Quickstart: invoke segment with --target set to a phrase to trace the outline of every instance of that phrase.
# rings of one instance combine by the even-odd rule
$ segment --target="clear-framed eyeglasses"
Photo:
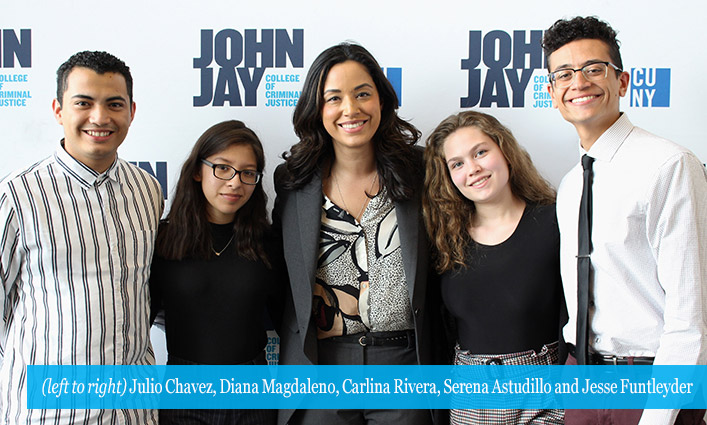
[[[550,80],[556,88],[566,88],[572,84],[575,78],[576,72],[581,72],[586,80],[591,81],[600,81],[606,79],[610,67],[619,72],[624,71],[610,62],[591,62],[579,69],[563,68],[549,73]]]
[[[231,166],[226,164],[215,164],[210,162],[205,159],[200,159],[204,164],[212,168],[214,177],[218,178],[218,179],[227,181],[232,179],[237,175],[239,176],[240,180],[243,184],[256,185],[260,180],[262,176],[262,173],[256,170],[238,170]]]

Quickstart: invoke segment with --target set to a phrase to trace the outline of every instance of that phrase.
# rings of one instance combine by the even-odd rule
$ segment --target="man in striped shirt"
[[[0,183],[0,320],[0,424],[100,424],[104,423],[157,424],[157,412],[146,410],[27,410],[26,366],[34,364],[146,365],[155,363],[149,337],[149,314],[148,281],[154,238],[163,207],[162,193],[156,178],[117,157],[117,150],[125,138],[135,112],[129,68],[120,60],[105,52],[79,52],[62,64],[57,73],[57,97],[53,102],[54,118],[64,127],[64,138],[53,155],[25,169],[11,174]]]

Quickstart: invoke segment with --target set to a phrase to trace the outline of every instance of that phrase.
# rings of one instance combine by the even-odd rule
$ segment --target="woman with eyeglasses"
[[[256,134],[239,121],[232,120],[213,125],[200,137],[183,165],[169,213],[159,228],[150,279],[152,302],[152,320],[163,311],[169,365],[265,365],[264,349],[267,340],[264,320],[267,306],[273,314],[279,314],[281,307],[278,300],[281,256],[278,244],[273,244],[266,212],[266,198],[261,179],[264,166],[263,148]],[[272,410],[160,410],[160,424],[224,423],[245,424],[268,424],[276,421],[276,411]]]
[[[428,138],[425,153],[426,169],[423,208],[428,233],[434,244],[435,267],[441,275],[442,299],[452,319],[457,344],[454,361],[455,365],[556,365],[560,356],[558,339],[566,317],[559,265],[559,234],[555,211],[555,192],[534,166],[529,155],[518,143],[510,131],[491,115],[466,110],[443,120]],[[451,424],[563,424],[563,410],[499,409],[454,409],[450,411]]]
[[[421,150],[414,147],[421,133],[397,115],[398,97],[371,53],[359,45],[343,43],[327,49],[315,59],[309,70],[293,116],[294,130],[300,140],[284,155],[285,161],[275,172],[276,199],[272,224],[282,235],[292,297],[286,305],[282,323],[280,363],[302,365],[408,365],[433,363],[431,322],[434,312],[435,291],[428,287],[427,274],[428,252],[420,205],[423,163]],[[279,422],[294,424],[363,424],[367,423],[426,424],[432,421],[430,410],[355,409],[351,410],[282,410]]]

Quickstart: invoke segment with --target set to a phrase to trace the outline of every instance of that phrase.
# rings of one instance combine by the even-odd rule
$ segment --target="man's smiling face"
[[[64,128],[64,148],[74,158],[99,173],[105,171],[115,160],[118,148],[125,138],[134,116],[135,104],[130,102],[125,79],[121,74],[109,72],[100,75],[89,68],[75,67],[68,76],[66,88],[61,104],[56,98],[53,103],[55,118]]]
[[[576,72],[572,83],[568,87],[558,88],[551,83],[548,88],[555,108],[559,109],[564,118],[575,126],[580,136],[588,135],[592,143],[619,118],[619,99],[626,94],[629,82],[629,73],[623,72],[618,75],[611,66],[605,79],[598,81],[588,81],[581,72]],[[592,62],[611,62],[608,46],[603,41],[594,39],[579,39],[571,42],[554,51],[548,58],[549,68],[551,72],[561,69],[578,69]]]

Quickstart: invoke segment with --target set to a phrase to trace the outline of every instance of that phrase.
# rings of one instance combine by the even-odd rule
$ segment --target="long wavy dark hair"
[[[435,247],[435,260],[437,271],[442,273],[458,266],[465,267],[464,248],[471,238],[468,232],[476,213],[474,202],[465,197],[453,184],[444,155],[444,144],[447,138],[458,129],[466,127],[474,127],[482,131],[498,145],[508,165],[509,173],[509,184],[513,195],[529,204],[546,205],[554,203],[556,195],[555,191],[547,180],[543,178],[534,165],[529,154],[517,141],[509,129],[504,126],[493,116],[475,111],[465,111],[448,117],[440,123],[427,139],[425,154],[425,190],[423,194],[423,214],[428,234]]]
[[[329,72],[335,65],[348,61],[354,61],[364,66],[374,82],[381,100],[381,122],[373,138],[377,171],[381,185],[386,188],[388,195],[394,202],[411,198],[417,185],[416,178],[422,174],[413,145],[420,139],[420,133],[414,126],[397,115],[398,98],[392,86],[385,76],[375,58],[362,46],[345,42],[326,49],[315,60],[308,71],[301,94],[296,106],[293,117],[294,130],[300,141],[283,154],[289,175],[288,180],[283,183],[286,189],[299,189],[309,182],[314,174],[333,162],[334,152],[331,137],[322,124],[323,87]]]
[[[170,210],[158,234],[156,242],[156,254],[166,259],[179,260],[189,257],[205,259],[213,256],[211,231],[207,211],[207,202],[200,183],[193,178],[201,171],[202,159],[223,151],[233,145],[243,145],[250,146],[254,153],[258,171],[264,171],[265,161],[262,144],[256,134],[241,121],[231,120],[216,124],[205,131],[197,141],[183,165]],[[269,226],[266,209],[267,197],[263,189],[262,179],[255,187],[250,199],[236,212],[234,224],[234,245],[239,255],[252,260],[260,259],[269,265],[263,246],[263,241]]]

